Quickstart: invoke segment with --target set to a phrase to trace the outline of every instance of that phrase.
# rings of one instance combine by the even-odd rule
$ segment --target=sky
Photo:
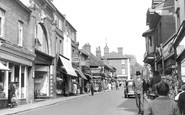
[[[85,43],[89,43],[91,46],[91,52],[95,55],[96,48],[100,46],[103,57],[104,48],[106,43],[109,48],[109,52],[115,51],[116,53],[118,47],[123,47],[123,54],[131,54],[136,56],[137,62],[143,65],[144,54],[146,50],[145,45],[145,38],[141,35],[150,28],[146,24],[146,17],[147,9],[151,7],[152,0],[53,0],[54,4],[61,13],[66,15],[66,18],[69,22],[77,31],[77,41],[80,45],[80,50]]]

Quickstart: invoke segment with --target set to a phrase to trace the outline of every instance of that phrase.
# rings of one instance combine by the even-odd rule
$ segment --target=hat
[[[136,75],[141,75],[140,71],[136,71]]]

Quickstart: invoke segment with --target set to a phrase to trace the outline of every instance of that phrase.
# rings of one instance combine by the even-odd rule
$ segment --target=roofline
[[[28,12],[31,13],[32,12],[31,9],[30,9],[26,6],[19,0],[15,0],[16,3],[17,3]],[[13,1],[14,1],[14,0],[13,0]]]

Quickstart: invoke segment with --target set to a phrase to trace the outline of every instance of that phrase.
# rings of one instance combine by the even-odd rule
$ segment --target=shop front
[[[85,81],[87,81],[87,79],[83,72],[79,69],[81,68],[77,68],[76,70],[75,68],[75,72],[76,72],[78,76],[78,82],[79,80],[78,84],[79,82],[79,86],[80,92],[78,93],[82,94],[86,91],[84,91],[85,87]]]
[[[62,79],[62,83],[60,83],[60,87],[59,85],[59,81],[57,85],[59,86],[63,92],[64,97],[65,96],[68,96],[72,94],[73,89],[72,84],[73,86],[72,82],[75,81],[77,81],[78,77],[78,76],[75,72],[74,67],[73,69],[71,61],[67,58],[61,55],[59,56],[59,60],[57,69],[58,73],[59,73],[57,77],[61,78]],[[59,88],[57,89],[61,90]]]
[[[183,21],[178,30],[176,34],[176,36],[173,42],[174,50],[175,48],[176,58],[175,56],[176,62],[177,76],[180,76],[178,77],[179,85],[179,89],[184,81],[185,84],[185,73],[184,75],[185,71],[184,73],[185,67],[184,61],[185,59],[185,38],[184,40],[185,34],[185,21]]]
[[[35,68],[34,74],[35,72],[34,79],[34,93],[35,99],[46,99],[53,98],[54,94],[53,96],[53,83],[54,85],[53,80],[54,82],[53,77],[53,65],[52,63],[54,58],[51,56],[40,51],[36,50]]]
[[[2,44],[0,48],[0,79],[1,85],[3,88],[3,92],[5,93],[5,97],[3,97],[8,99],[9,95],[9,84],[12,83],[14,84],[16,91],[15,89],[15,93],[17,100],[18,104],[23,104],[28,103],[33,101],[33,95],[29,95],[32,94],[33,94],[31,87],[33,79],[32,78],[33,72],[32,74],[33,60],[35,59],[35,55],[30,51],[9,43],[5,41],[1,41]],[[30,87],[29,91],[28,88],[28,87]]]

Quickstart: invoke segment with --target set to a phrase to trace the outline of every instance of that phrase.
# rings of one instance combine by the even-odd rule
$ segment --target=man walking
[[[92,80],[91,79],[90,86],[91,94],[93,97],[94,93],[94,84]]]
[[[181,92],[178,98],[178,106],[181,114],[184,115],[185,115],[185,83],[184,86],[183,84],[181,88],[182,90],[182,94]]]
[[[144,115],[143,114],[143,109],[144,111],[143,104],[143,82],[140,71],[136,71],[136,76],[133,80],[133,89],[135,93],[136,104],[139,110],[138,114]]]

